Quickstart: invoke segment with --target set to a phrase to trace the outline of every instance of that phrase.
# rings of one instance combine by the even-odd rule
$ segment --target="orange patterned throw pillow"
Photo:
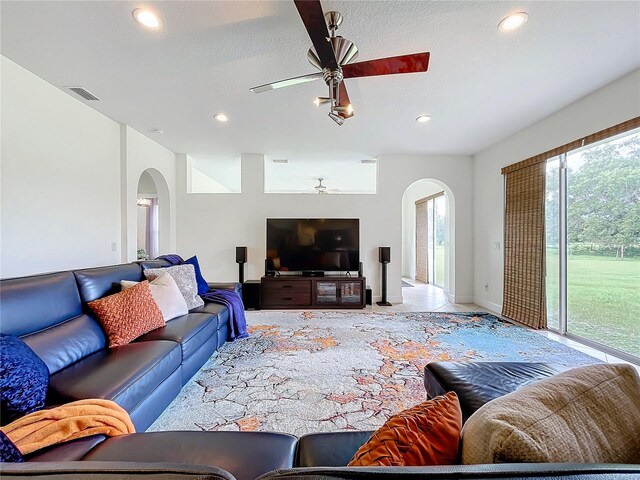
[[[356,453],[348,466],[412,466],[451,465],[459,463],[459,447],[462,424],[462,415],[457,395],[452,391],[443,396],[440,396],[394,415],[378,430],[370,438]]]
[[[148,281],[143,281],[125,291],[90,302],[88,305],[97,316],[109,340],[109,348],[125,345],[147,332],[164,326],[165,322],[162,313],[152,297]]]

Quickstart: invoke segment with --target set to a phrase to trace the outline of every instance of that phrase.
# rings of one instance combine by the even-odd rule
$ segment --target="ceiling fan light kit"
[[[319,0],[294,0],[295,5],[312,42],[312,46],[307,53],[308,62],[320,71],[312,74],[296,77],[251,88],[251,92],[258,93],[312,81],[322,78],[329,90],[329,97],[316,97],[313,102],[317,107],[328,104],[329,108],[328,116],[338,125],[343,125],[345,120],[354,115],[353,107],[349,99],[344,79],[372,76],[423,72],[427,72],[430,53],[426,52],[354,63],[358,56],[359,51],[354,43],[335,33],[343,22],[343,17],[339,12],[331,11],[324,14]]]

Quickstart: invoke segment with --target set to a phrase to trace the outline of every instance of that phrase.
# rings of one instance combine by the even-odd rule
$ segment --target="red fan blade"
[[[329,39],[329,34],[321,5],[319,0],[294,0],[295,5],[304,24],[323,68],[337,68],[337,63],[333,49]]]
[[[342,67],[344,78],[350,78],[372,76],[410,73],[423,72],[427,72],[430,54],[429,52],[385,58],[351,64],[347,64]]]
[[[339,112],[338,114],[345,119],[353,116],[354,114],[344,81],[341,81],[339,87],[339,102],[338,106],[343,107],[348,110]]]

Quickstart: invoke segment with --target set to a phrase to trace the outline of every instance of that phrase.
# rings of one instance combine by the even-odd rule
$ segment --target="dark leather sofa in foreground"
[[[77,270],[2,280],[0,284],[0,333],[18,335],[45,362],[51,374],[47,403],[54,405],[82,399],[97,398],[112,400],[128,411],[137,431],[145,431],[177,395],[182,387],[227,339],[229,312],[225,306],[209,303],[169,322],[165,327],[147,333],[130,344],[109,349],[102,329],[85,304],[94,300],[120,291],[120,280],[140,281],[144,279],[143,267],[169,266],[166,261],[151,261]],[[235,289],[240,292],[240,284],[210,284],[215,288]]]
[[[0,331],[19,336],[44,360],[51,373],[49,403],[56,404],[86,398],[104,398],[114,400],[129,412],[138,432],[142,432],[159,416],[188,380],[227,339],[228,313],[226,307],[209,303],[124,346],[108,350],[103,331],[86,307],[86,303],[117,291],[120,280],[143,280],[142,266],[161,266],[155,261],[70,271],[0,281]],[[640,479],[640,465],[610,465],[518,464],[436,467],[345,467],[356,451],[369,437],[371,432],[311,433],[298,439],[292,435],[264,432],[164,432],[142,433],[110,438],[96,435],[35,452],[22,464],[0,464],[1,478],[64,479],[126,479],[141,478],[190,480],[201,479],[245,480],[264,479],[345,479],[378,478],[476,479],[623,480]],[[553,366],[512,364],[474,366],[441,363],[427,366],[424,383],[430,396],[450,390],[457,391],[466,417],[486,402],[536,379],[551,375],[559,371]],[[238,288],[238,284],[211,284],[217,288]]]

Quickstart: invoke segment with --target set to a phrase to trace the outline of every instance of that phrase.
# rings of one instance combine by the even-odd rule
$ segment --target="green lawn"
[[[567,268],[568,280],[568,317],[567,326],[569,332],[627,352],[640,357],[640,258],[629,258],[622,260],[607,256],[569,256]],[[557,328],[558,290],[558,257],[555,252],[547,254],[547,298],[549,317],[549,326]]]

